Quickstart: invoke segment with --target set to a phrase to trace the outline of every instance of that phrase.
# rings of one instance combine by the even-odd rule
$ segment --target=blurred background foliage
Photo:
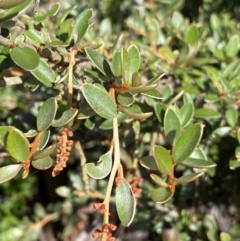
[[[173,100],[180,108],[184,103],[193,102],[195,110],[194,117],[196,121],[201,121],[205,126],[201,147],[204,151],[208,159],[217,163],[216,167],[208,169],[203,177],[185,186],[178,187],[172,199],[166,204],[155,204],[148,196],[153,185],[146,170],[140,170],[144,178],[142,196],[138,201],[137,214],[130,228],[119,227],[115,236],[120,240],[154,240],[170,241],[177,240],[186,241],[190,240],[203,241],[240,241],[240,168],[239,124],[240,88],[240,61],[239,57],[240,35],[240,2],[232,0],[185,0],[129,0],[73,1],[61,1],[61,11],[73,5],[78,6],[69,14],[74,17],[87,8],[93,8],[94,14],[92,25],[83,39],[83,45],[102,44],[101,49],[106,58],[111,59],[115,50],[134,44],[139,47],[142,58],[141,73],[144,79],[149,79],[164,72],[165,76],[160,80],[158,88],[164,97],[159,104],[159,110]],[[27,179],[22,180],[20,176],[0,185],[0,241],[21,240],[27,241],[64,240],[77,241],[92,240],[91,235],[92,230],[101,224],[101,215],[95,212],[92,207],[95,198],[83,197],[79,194],[83,187],[81,168],[77,154],[73,151],[68,167],[57,178],[51,178],[51,171],[37,171],[33,169]],[[0,124],[16,126],[23,131],[32,128],[35,122],[37,108],[51,95],[53,90],[43,86],[33,93],[30,88],[19,86],[0,89]],[[121,125],[121,138],[125,141],[125,150],[122,150],[122,159],[126,160],[133,158],[134,149],[138,148],[142,156],[148,154],[153,138],[161,145],[166,145],[159,132],[162,124],[160,111],[156,110],[155,115],[141,123],[141,142],[137,142],[134,134],[129,135],[129,126],[127,122]],[[97,128],[91,130],[94,124],[99,127],[102,121],[89,119],[78,133],[89,161],[95,160],[107,150],[102,143],[110,138],[111,132]],[[101,191],[106,187],[106,180],[97,181],[91,180],[90,184],[92,188]],[[157,102],[146,98],[145,109],[153,109]],[[54,1],[41,1],[40,9],[48,9]],[[11,163],[8,156],[0,155],[0,165]],[[80,79],[91,73],[81,71],[82,65],[75,74]],[[56,17],[52,17],[48,27],[54,32]],[[189,171],[184,166],[177,170],[176,176]]]

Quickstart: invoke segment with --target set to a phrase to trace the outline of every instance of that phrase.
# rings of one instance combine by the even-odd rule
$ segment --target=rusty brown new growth
[[[111,241],[115,241],[115,239],[112,235],[111,231],[115,231],[117,228],[117,226],[113,224],[109,223],[104,225],[102,231],[99,229],[95,229],[92,235],[93,238],[96,238],[101,236],[103,236],[101,237],[106,236],[106,240]]]
[[[69,158],[70,152],[72,148],[73,144],[73,141],[68,138],[73,136],[73,132],[67,128],[66,127],[59,133],[61,134],[57,136],[57,142],[62,145],[57,149],[56,162],[56,163],[52,172],[52,176],[54,177],[60,173],[66,166],[66,164]]]
[[[129,181],[128,181],[134,194],[137,195],[141,195],[142,191],[142,188],[138,187],[139,184],[143,182],[143,178],[139,177],[134,177],[134,178]]]

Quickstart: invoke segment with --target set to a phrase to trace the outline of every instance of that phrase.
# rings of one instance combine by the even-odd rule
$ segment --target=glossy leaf
[[[52,168],[53,162],[53,161],[51,157],[50,156],[46,156],[40,159],[33,160],[31,163],[34,168],[41,170],[45,170],[50,168],[51,166]]]
[[[86,47],[88,48],[85,48],[86,53],[89,58],[94,64],[104,75],[109,77],[113,77],[113,75],[110,67],[109,64],[102,54],[90,47]]]
[[[164,174],[168,174],[172,169],[173,165],[172,159],[170,154],[166,149],[161,146],[154,146],[153,149],[153,155],[156,163],[160,172]]]
[[[117,77],[122,75],[121,64],[121,53],[122,52],[118,51],[114,53],[112,61],[112,65],[113,71],[115,75],[116,77],[117,75]]]
[[[189,125],[192,120],[194,113],[194,108],[192,104],[188,103],[186,104],[184,104],[180,110],[180,122],[182,127],[187,127],[185,126]]]
[[[158,170],[158,167],[153,156],[147,156],[143,157],[140,161],[140,164],[145,168],[151,170]]]
[[[64,111],[62,115],[58,120],[54,120],[51,125],[51,126],[56,127],[61,127],[65,125],[74,119],[78,112],[78,110],[76,109],[69,109],[65,111]]]
[[[225,50],[226,52],[226,56],[229,57],[234,58],[238,52],[239,48],[239,38],[237,34],[236,34],[232,36],[229,41],[227,45]]]
[[[39,64],[40,60],[40,57],[38,53],[33,49],[29,47],[17,47],[11,50],[10,55],[12,59],[15,63],[16,64],[22,68],[28,70],[32,70],[36,69]]]
[[[86,83],[82,85],[82,91],[85,98],[88,103],[95,112],[100,116],[106,119],[113,119],[117,114],[117,109],[115,104],[108,94],[107,92],[96,86],[91,84]]]
[[[41,132],[49,128],[51,125],[55,117],[57,109],[57,103],[56,98],[52,97],[53,98],[50,98],[44,102],[39,111],[37,117],[37,128],[39,132]]]
[[[193,158],[188,158],[188,159],[182,162],[181,164],[182,164],[189,167],[196,168],[207,168],[214,167],[217,165],[214,162],[203,159]]]
[[[36,151],[33,155],[33,160],[41,159],[51,155],[56,148],[57,146],[54,144],[50,146],[45,149],[40,150]]]
[[[119,218],[122,224],[123,225],[127,227],[132,223],[136,210],[136,200],[130,186],[128,182],[127,182],[123,177],[121,186],[117,186],[116,189],[116,207],[118,215]]]
[[[14,127],[6,126],[0,126],[0,146],[6,146],[7,137],[9,133],[13,128]]]
[[[99,161],[98,162],[96,166],[94,163],[88,163],[85,165],[85,169],[89,176],[90,176],[95,179],[102,179],[109,175],[110,172],[112,167],[112,150],[109,151],[100,157]]]
[[[89,23],[90,18],[92,17],[93,11],[92,9],[88,9],[84,10],[82,13],[81,12],[78,16],[75,21],[75,25],[73,26],[77,29],[78,35],[78,42],[83,38],[88,29],[90,24]]]
[[[239,114],[237,110],[232,109],[228,109],[225,113],[225,117],[228,123],[231,127],[234,127],[237,123],[239,116]]]
[[[198,108],[200,109],[196,109],[194,115],[197,118],[209,119],[210,118],[219,118],[221,116],[220,113],[212,109],[206,108]]]
[[[160,177],[155,174],[150,174],[150,176],[154,183],[159,186],[164,188],[168,188],[168,184]]]
[[[170,200],[172,197],[174,193],[174,190],[173,193],[170,189],[161,187],[156,187],[158,188],[154,188],[151,193],[152,200],[157,203],[164,203]]]
[[[203,131],[203,125],[196,123],[198,124],[194,124],[187,128],[180,136],[176,143],[175,147],[173,151],[173,156],[174,160],[176,163],[180,163],[187,159],[192,153],[197,146],[201,138]]]
[[[32,75],[39,81],[46,86],[47,86],[51,87],[56,79],[57,75],[55,71],[51,69],[51,68],[45,60],[41,59],[40,60],[39,65],[35,69],[31,71]]]
[[[0,168],[0,183],[6,182],[7,181],[11,179],[16,176],[21,169],[21,164],[15,164],[6,166]]]
[[[122,48],[121,51],[121,59],[122,73],[122,77],[124,81],[124,83],[127,83],[130,87],[131,85],[132,75],[133,73],[131,71],[131,66],[130,64],[131,62],[129,54],[126,48]]]
[[[30,144],[28,140],[21,131],[15,128],[13,128],[13,129],[9,131],[9,133],[7,137],[7,145],[6,147],[10,155],[16,160],[20,162],[22,162],[27,161],[30,155]]]
[[[177,179],[177,183],[183,185],[193,181],[204,174],[204,172],[200,172],[198,173],[194,173],[185,175]]]
[[[172,108],[168,108],[165,114],[164,119],[164,132],[166,139],[170,144],[174,146],[180,134],[180,130],[181,126],[180,125],[180,121],[178,117],[175,112],[174,112]]]

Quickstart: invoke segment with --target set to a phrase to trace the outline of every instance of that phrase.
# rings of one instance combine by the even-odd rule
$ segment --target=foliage
[[[1,71],[0,88],[0,144],[4,158],[1,162],[0,180],[4,201],[0,209],[3,219],[0,229],[2,240],[37,240],[47,224],[56,221],[66,227],[60,232],[61,240],[73,240],[72,233],[78,222],[84,222],[84,218],[74,213],[94,201],[93,208],[103,215],[101,229],[94,229],[91,236],[105,240],[115,240],[118,219],[124,227],[140,227],[143,221],[151,227],[152,231],[149,235],[149,240],[159,240],[160,233],[163,241],[170,240],[168,229],[169,223],[176,240],[202,240],[219,241],[238,240],[240,227],[239,216],[235,215],[232,222],[223,225],[219,217],[213,215],[210,208],[223,205],[227,209],[239,210],[239,198],[236,194],[240,159],[239,99],[240,75],[239,45],[240,40],[239,23],[227,12],[212,12],[219,7],[215,3],[211,9],[210,1],[203,1],[197,14],[189,18],[183,14],[190,6],[182,0],[163,1],[103,1],[97,4],[90,0],[87,7],[84,3],[74,6],[65,6],[61,8],[58,2],[52,3],[48,12],[39,10],[38,1],[0,1],[0,22],[2,34],[0,38],[0,65]],[[28,214],[24,198],[34,195],[24,187],[34,190],[35,176],[45,172],[51,180],[38,193],[56,193],[62,200],[48,200],[46,208],[40,198]],[[13,207],[15,191],[19,195],[22,211],[11,216],[7,202]],[[34,11],[22,14],[32,3]],[[61,180],[61,184],[52,187],[54,180]],[[52,178],[47,174],[50,168]],[[18,222],[24,214],[23,222]],[[65,174],[68,181],[62,179]],[[16,180],[20,181],[14,186]]]

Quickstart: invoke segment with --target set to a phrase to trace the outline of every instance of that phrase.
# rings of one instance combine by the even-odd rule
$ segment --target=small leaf
[[[117,109],[115,104],[108,94],[107,92],[96,86],[91,84],[86,83],[82,85],[82,91],[85,98],[88,103],[97,114],[102,117],[106,119],[113,119],[117,114]]]
[[[127,51],[129,55],[130,59],[130,67],[129,72],[130,70],[131,80],[132,78],[133,73],[138,72],[138,71],[140,67],[141,61],[141,57],[137,46],[135,45],[131,45],[128,49]]]
[[[134,103],[134,99],[132,95],[133,94],[127,93],[119,93],[117,96],[118,103],[123,106],[129,106],[133,104]]]
[[[41,150],[45,147],[48,142],[50,135],[50,130],[48,129],[46,130],[41,133],[41,134],[39,142],[38,150]]]
[[[156,103],[154,107],[155,113],[159,122],[162,123],[163,123],[164,119],[164,117],[166,110],[166,106],[164,104],[160,103]]]
[[[21,164],[15,164],[6,166],[0,168],[0,183],[6,182],[7,181],[11,179],[16,176],[21,169]]]
[[[226,52],[226,56],[229,57],[233,58],[237,55],[239,46],[239,38],[237,34],[236,34],[232,36],[229,41],[227,45],[225,50]]]
[[[196,109],[194,115],[195,118],[201,118],[205,119],[214,118],[219,118],[221,116],[220,113],[212,109],[206,108],[198,108],[200,109]]]
[[[180,125],[180,121],[178,117],[175,112],[174,112],[172,108],[168,108],[165,114],[164,119],[164,132],[166,139],[170,144],[174,146],[180,134],[180,130],[181,126]]]
[[[110,172],[112,167],[112,150],[109,151],[100,157],[99,161],[98,162],[96,166],[94,163],[88,163],[85,165],[85,169],[89,176],[90,176],[95,179],[102,179],[109,175]]]
[[[53,98],[50,98],[44,102],[39,111],[37,117],[37,128],[39,132],[41,132],[49,128],[53,121],[55,117],[57,109],[57,103],[56,98],[52,97]]]
[[[118,51],[114,53],[112,61],[112,66],[115,76],[117,76],[117,77],[122,75],[121,64],[121,53],[122,52]]]
[[[151,170],[158,170],[158,166],[157,166],[154,158],[152,157],[154,156],[147,156],[143,157],[140,161],[140,164],[145,168]]]
[[[33,42],[35,43],[44,44],[45,42],[45,38],[43,33],[34,29],[29,29],[25,31],[24,30],[24,35]]]
[[[120,220],[122,224],[123,225],[127,227],[132,223],[136,210],[136,200],[130,186],[128,182],[127,182],[123,177],[121,186],[117,186],[116,189],[116,206],[118,215]]]
[[[197,29],[196,25],[193,24],[191,25],[185,29],[184,34],[185,40],[188,44],[193,45],[195,45],[197,42],[199,38],[198,33],[198,27]]]
[[[180,136],[176,143],[175,147],[173,151],[173,156],[174,160],[176,163],[180,163],[187,159],[192,153],[197,146],[201,138],[203,131],[203,125],[196,123],[187,128]]]
[[[8,126],[0,126],[0,146],[6,146],[7,137],[9,133],[14,127]]]
[[[53,161],[51,157],[50,156],[46,156],[40,159],[36,159],[31,162],[32,166],[37,169],[41,170],[45,170],[50,168],[51,166],[52,168],[53,162]]]
[[[54,144],[50,146],[45,149],[36,151],[33,155],[33,160],[41,159],[50,155],[51,155],[56,148],[57,146]]]
[[[75,116],[77,115],[78,111],[77,109],[69,109],[65,111],[64,111],[62,115],[58,120],[54,120],[51,125],[51,126],[56,127],[61,127],[65,125],[74,119]]]
[[[75,21],[75,25],[73,26],[77,29],[78,35],[78,42],[81,41],[81,40],[84,36],[88,29],[90,24],[89,25],[89,21],[92,16],[93,10],[91,9],[87,9],[85,10],[81,13],[78,16]]]
[[[30,138],[36,137],[35,136],[39,133],[35,130],[30,130],[26,133],[24,133],[25,137]]]
[[[59,186],[61,187],[57,187],[55,191],[60,197],[66,198],[70,196],[72,192],[71,192],[70,188],[69,188],[65,186]]]
[[[218,136],[223,137],[228,135],[232,129],[232,127],[226,126],[222,127],[220,127],[215,129],[212,133],[213,135],[217,135]]]
[[[180,122],[182,127],[185,127],[190,124],[191,121],[193,117],[194,113],[194,108],[192,104],[188,103],[186,104],[184,104],[180,110]]]
[[[39,65],[33,70],[31,72],[34,77],[39,81],[46,86],[47,86],[51,87],[56,79],[57,75],[55,71],[51,69],[51,68],[45,60],[41,59],[40,60]]]
[[[217,165],[214,162],[203,159],[193,158],[188,158],[188,159],[182,162],[181,164],[189,167],[196,168],[207,168],[214,167]]]
[[[73,18],[69,18],[67,19],[61,24],[59,29],[57,33],[57,37],[62,41],[67,44],[68,44],[72,41],[74,30],[73,32],[74,27],[73,29],[74,24],[74,20]]]
[[[237,123],[239,115],[238,111],[233,109],[228,109],[225,113],[225,117],[228,123],[231,127],[234,127]]]
[[[126,82],[129,86],[133,85],[131,84],[132,76],[131,69],[130,69],[131,67],[130,62],[131,64],[130,60],[131,62],[130,58],[129,53],[128,53],[126,48],[122,48],[121,51],[121,59],[122,73],[122,77],[124,81],[125,84]]]
[[[172,191],[169,189],[168,188],[158,187],[159,188],[154,188],[151,193],[151,196],[154,202],[159,203],[164,203],[170,200],[172,197],[174,193],[174,191]]]
[[[132,78],[132,87],[139,87],[141,84],[141,76],[138,72],[134,72],[136,73],[133,73]]]
[[[145,86],[147,85],[142,85],[135,87],[130,87],[124,91],[127,92],[138,93],[147,92],[151,90],[156,88],[157,86],[157,84],[152,84],[154,85],[149,85]]]
[[[161,146],[154,146],[153,149],[153,155],[156,163],[160,172],[164,174],[168,174],[172,169],[173,165],[171,156],[167,150]]]
[[[155,99],[163,99],[163,97],[161,93],[157,90],[155,89],[153,89],[142,93],[143,95],[151,97]]]
[[[45,13],[41,13],[34,16],[33,19],[38,22],[42,22],[46,20],[48,17],[55,16],[58,12],[60,8],[60,4],[57,2],[55,3],[53,3],[50,10],[46,11]]]
[[[168,184],[160,177],[154,174],[150,174],[150,176],[154,183],[159,186],[164,188],[168,188]]]
[[[124,107],[120,106],[118,107],[119,111],[120,111],[129,116],[130,117],[134,118],[135,119],[145,119],[151,116],[152,116],[153,113],[151,112],[144,113],[142,112],[141,111],[140,107],[134,104],[130,107]]]
[[[200,172],[198,173],[194,173],[185,175],[177,179],[177,184],[179,184],[183,185],[193,181],[204,174],[204,172]]]
[[[40,56],[39,55],[34,49],[27,47],[17,47],[11,50],[10,55],[12,59],[15,63],[16,64],[22,68],[28,70],[32,70],[36,69],[39,64],[40,60]]]
[[[9,153],[12,157],[18,161],[22,162],[27,161],[30,155],[30,151],[29,147],[30,145],[28,140],[21,131],[15,128],[13,128],[9,133],[9,134],[7,137],[7,145],[6,147]]]
[[[109,120],[104,120],[100,126],[99,127],[99,128],[104,130],[108,130],[113,128],[113,123],[112,119],[107,119]],[[118,124],[120,124],[124,122],[128,117],[123,113],[122,112],[118,112],[117,118],[118,122]]]
[[[102,54],[100,54],[96,49],[95,51],[92,47],[89,47],[85,48],[86,53],[89,58],[94,64],[104,75],[109,77],[113,77],[113,75],[110,67],[109,64]]]

